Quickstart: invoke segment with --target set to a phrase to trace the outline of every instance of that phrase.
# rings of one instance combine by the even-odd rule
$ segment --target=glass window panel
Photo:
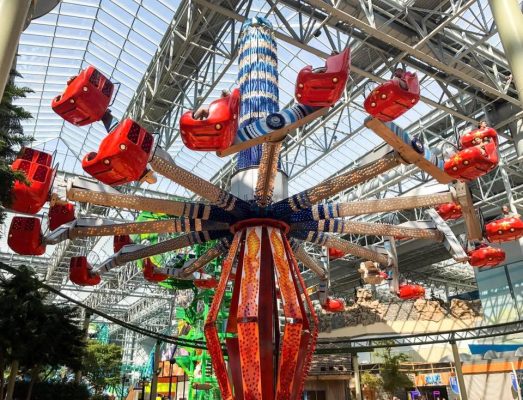
[[[516,305],[511,295],[504,266],[501,267],[479,270],[477,274],[477,282],[484,313],[485,323],[499,323],[517,320]]]
[[[112,0],[112,2],[116,4],[120,7],[125,10],[129,13],[133,15],[135,15],[138,9],[139,5],[135,0]]]
[[[79,29],[77,28],[91,29],[93,25],[94,21],[93,19],[84,18],[72,16],[61,15],[59,19],[59,26],[66,28]]]
[[[158,43],[162,40],[162,35],[161,35],[150,27],[142,22],[138,20],[136,20],[133,26],[133,30],[140,34],[146,39],[153,43]]]
[[[80,29],[75,29],[74,31],[74,35],[75,39],[78,39],[88,41],[90,38],[91,32],[91,28],[89,27],[90,28]],[[56,35],[57,37],[66,38],[70,38],[71,36],[71,28],[62,27],[58,27],[56,30]]]
[[[113,16],[109,14],[102,10],[101,9],[98,16],[98,20],[106,25],[119,34],[124,37],[126,36],[128,31],[129,31],[129,27],[123,23],[119,21]]]
[[[134,18],[133,14],[128,12],[111,1],[105,1],[103,10],[105,11],[122,23],[128,26],[132,25]]]
[[[83,18],[96,18],[96,14],[98,9],[97,7],[92,7],[83,5],[67,3],[63,3],[60,8],[60,15],[68,15],[77,16]]]
[[[523,317],[523,262],[508,264],[507,268],[512,286],[513,292],[515,296],[516,300],[516,306],[519,313],[519,318]]]
[[[94,32],[95,32],[103,37],[114,45],[120,48],[124,45],[125,41],[125,37],[119,34],[106,25],[100,21],[97,21],[94,26]]]
[[[138,12],[138,16],[139,20],[146,24],[154,30],[159,34],[162,34],[165,30],[167,24],[155,15],[142,6]]]

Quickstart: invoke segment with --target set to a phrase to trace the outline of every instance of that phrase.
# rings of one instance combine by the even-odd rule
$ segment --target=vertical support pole
[[[172,379],[173,367],[174,361],[172,357],[169,361],[170,365],[169,370],[169,381],[168,396],[169,400],[172,400]]]
[[[466,392],[466,388],[463,375],[462,366],[457,346],[455,340],[451,340],[450,342],[452,349],[453,356],[457,378],[461,400],[469,400]]]
[[[91,313],[85,310],[84,311],[84,318],[83,322],[82,329],[84,336],[84,338],[87,342],[88,338],[88,330],[90,321]],[[83,371],[79,370],[75,372],[75,382],[79,384],[80,384],[82,379],[82,372]]]
[[[523,105],[523,16],[518,0],[489,0],[493,15],[504,50],[511,69],[514,81],[519,94],[520,101]]]
[[[162,342],[158,341],[156,343],[153,361],[153,372],[152,376],[151,385],[150,399],[156,399],[157,395],[157,387],[160,370],[159,372],[159,366],[161,355],[161,343]]]
[[[517,211],[514,200],[512,189],[507,171],[506,170],[504,161],[502,157],[500,156],[498,167],[501,175],[505,190],[508,202],[510,209],[513,213],[517,213]]]
[[[392,259],[392,278],[390,290],[396,294],[399,292],[399,276],[398,259],[396,246],[394,237],[389,237],[387,242],[385,240],[385,247],[389,254]]]
[[[2,99],[5,87],[6,86],[13,63],[20,37],[26,21],[31,3],[31,0],[0,0],[0,14],[1,18],[0,29],[0,100]]]
[[[355,386],[356,400],[363,400],[361,388],[361,378],[359,368],[358,356],[357,353],[351,353],[351,362],[354,373],[355,382]]]

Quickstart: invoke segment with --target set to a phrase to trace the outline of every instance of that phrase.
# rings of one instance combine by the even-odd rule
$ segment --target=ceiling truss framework
[[[352,59],[351,76],[344,98],[323,117],[291,134],[281,152],[284,172],[288,173],[291,193],[357,167],[382,143],[363,126],[362,101],[374,83],[389,79],[392,71],[398,64],[417,71],[421,79],[423,97],[419,105],[398,121],[401,126],[433,147],[446,151],[445,140],[453,138],[458,131],[482,117],[492,120],[506,141],[500,146],[505,166],[473,183],[473,197],[489,216],[506,200],[505,170],[517,205],[521,207],[523,178],[519,159],[514,150],[509,123],[520,117],[519,102],[486,0],[417,0],[407,9],[402,2],[393,0],[348,0],[344,1],[294,0],[184,0],[180,2],[161,0],[175,10],[174,16],[133,94],[128,96],[127,110],[121,114],[135,118],[149,129],[160,135],[162,145],[172,157],[190,170],[226,189],[234,171],[235,159],[221,159],[211,153],[193,153],[184,148],[179,136],[178,121],[182,113],[218,97],[222,89],[231,89],[236,78],[237,40],[241,24],[247,16],[262,15],[273,21],[280,50],[281,98],[284,103],[292,103],[295,76],[300,68],[309,63],[319,64],[331,51],[350,46]],[[100,286],[81,296],[84,303],[129,322],[161,331],[172,323],[173,294],[144,282],[137,266],[132,263],[111,272]],[[475,286],[471,268],[451,262],[441,246],[427,247],[424,243],[411,241],[399,246],[400,266],[408,277],[452,293],[472,290]],[[390,172],[338,195],[335,200],[344,201],[401,196],[430,183],[432,178],[412,166],[401,166]],[[33,264],[53,287],[76,290],[67,279],[69,259],[81,250],[84,254],[102,247],[98,240],[91,238],[64,242],[55,248],[49,258],[25,258],[2,252],[0,259]],[[336,278],[338,294],[347,293],[357,285],[354,260],[347,258],[331,263],[331,274]],[[152,187],[132,186],[121,189],[153,197],[194,196],[160,179]],[[374,220],[398,221],[423,217],[419,209],[416,214],[395,213],[373,216]],[[116,211],[99,207],[81,210],[83,214],[125,218]],[[515,112],[500,120],[495,113],[507,107]],[[114,326],[113,333],[124,340],[126,334]],[[319,258],[321,249],[311,246],[310,251]],[[61,174],[66,178],[79,171],[67,170]],[[104,0],[94,6],[103,14]],[[46,121],[36,120],[35,130]],[[370,221],[368,216],[357,218]]]

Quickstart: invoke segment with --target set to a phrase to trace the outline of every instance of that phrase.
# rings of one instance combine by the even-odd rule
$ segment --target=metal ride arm
[[[291,243],[294,254],[297,260],[299,261],[306,267],[315,273],[321,281],[327,281],[327,273],[323,267],[313,258],[308,254],[303,245],[299,241],[295,239],[291,239]]]
[[[393,153],[384,156],[363,166],[331,178],[320,184],[312,188],[275,203],[273,207],[276,214],[280,217],[286,216],[293,212],[310,208],[314,204],[339,193],[351,187],[364,182],[397,166],[401,163],[400,157]]]
[[[475,211],[473,204],[470,190],[467,184],[463,182],[456,182],[454,185],[456,191],[456,195],[458,202],[461,206],[466,227],[467,231],[467,235],[469,240],[480,240],[483,238],[483,234],[481,224],[478,215]]]
[[[274,184],[278,166],[278,159],[282,146],[282,142],[276,143],[267,143],[263,144],[262,154],[258,171],[258,178],[255,193],[256,203],[261,207],[266,207],[271,202],[274,189]]]
[[[181,279],[185,279],[190,277],[194,273],[198,271],[204,267],[216,258],[221,256],[227,252],[230,246],[230,239],[224,238],[213,247],[209,249],[204,253],[197,259],[188,266],[181,269],[178,277]]]
[[[346,240],[339,238],[320,232],[295,231],[290,233],[291,237],[301,240],[304,240],[316,244],[336,249],[348,254],[368,260],[374,261],[386,266],[390,264],[390,260],[388,256],[358,245],[356,245]]]
[[[408,133],[398,126],[392,123],[386,124],[375,118],[369,118],[365,120],[365,126],[373,131],[390,145],[400,154],[402,159],[408,163],[414,164],[419,168],[426,172],[439,182],[445,184],[451,183],[454,179],[443,171],[443,160],[436,159],[429,149],[424,147],[420,142],[414,143],[413,139]]]
[[[437,212],[435,209],[429,209],[425,212],[434,222],[437,228],[444,236],[444,244],[447,249],[451,254],[454,259],[459,262],[463,262],[468,260],[469,258],[467,254],[449,226]]]
[[[184,187],[221,208],[232,213],[236,216],[242,218],[248,216],[250,209],[250,204],[223,190],[211,183],[184,169],[178,166],[166,151],[158,147],[153,157],[149,162],[154,171],[176,183]]]
[[[230,147],[222,151],[218,151],[216,154],[220,157],[228,156],[257,145],[265,143],[275,143],[283,141],[289,133],[310,122],[324,115],[328,112],[329,107],[322,107],[303,118],[297,120],[297,121],[282,128],[271,132],[237,144],[234,144]]]
[[[94,220],[102,224],[92,225],[90,220],[80,219],[74,226],[63,226],[54,231],[44,239],[47,244],[54,244],[66,239],[74,239],[79,237],[102,236],[110,236],[149,233],[171,233],[211,231],[218,230],[227,230],[229,225],[225,223],[206,221],[195,219],[182,218],[165,220],[123,223],[113,223],[112,221]]]
[[[318,221],[324,219],[328,219],[340,217],[354,216],[366,214],[385,212],[423,207],[432,206],[455,201],[455,196],[450,192],[425,195],[400,197],[372,200],[365,200],[347,203],[333,203],[314,205],[310,209],[301,211],[290,218],[291,222],[295,222],[311,220]]]
[[[296,230],[315,231],[345,234],[355,234],[381,236],[388,236],[424,239],[439,241],[443,241],[443,234],[435,229],[427,229],[412,227],[405,227],[388,224],[376,223],[357,222],[338,220],[323,220],[292,224],[291,231]]]
[[[229,235],[229,231],[216,231],[210,232],[205,231],[201,232],[194,232],[174,238],[163,241],[156,244],[147,246],[141,245],[126,245],[122,249],[95,268],[95,273],[105,272],[131,261],[137,260],[161,254],[167,252],[172,251],[193,245],[197,243],[201,244],[207,241],[227,236]]]
[[[182,216],[190,218],[198,218],[204,220],[210,219],[222,222],[229,222],[233,220],[232,215],[217,207],[203,203],[195,203],[161,199],[150,198],[142,196],[96,191],[72,187],[67,192],[67,198],[72,201],[87,202],[96,205],[125,208],[134,210],[164,213],[175,216]]]

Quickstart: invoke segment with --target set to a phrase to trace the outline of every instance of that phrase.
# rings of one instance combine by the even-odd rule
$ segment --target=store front
[[[420,374],[415,376],[415,389],[409,390],[407,394],[409,400],[449,400],[449,387],[451,378],[451,374],[448,372],[440,372],[442,373]]]

